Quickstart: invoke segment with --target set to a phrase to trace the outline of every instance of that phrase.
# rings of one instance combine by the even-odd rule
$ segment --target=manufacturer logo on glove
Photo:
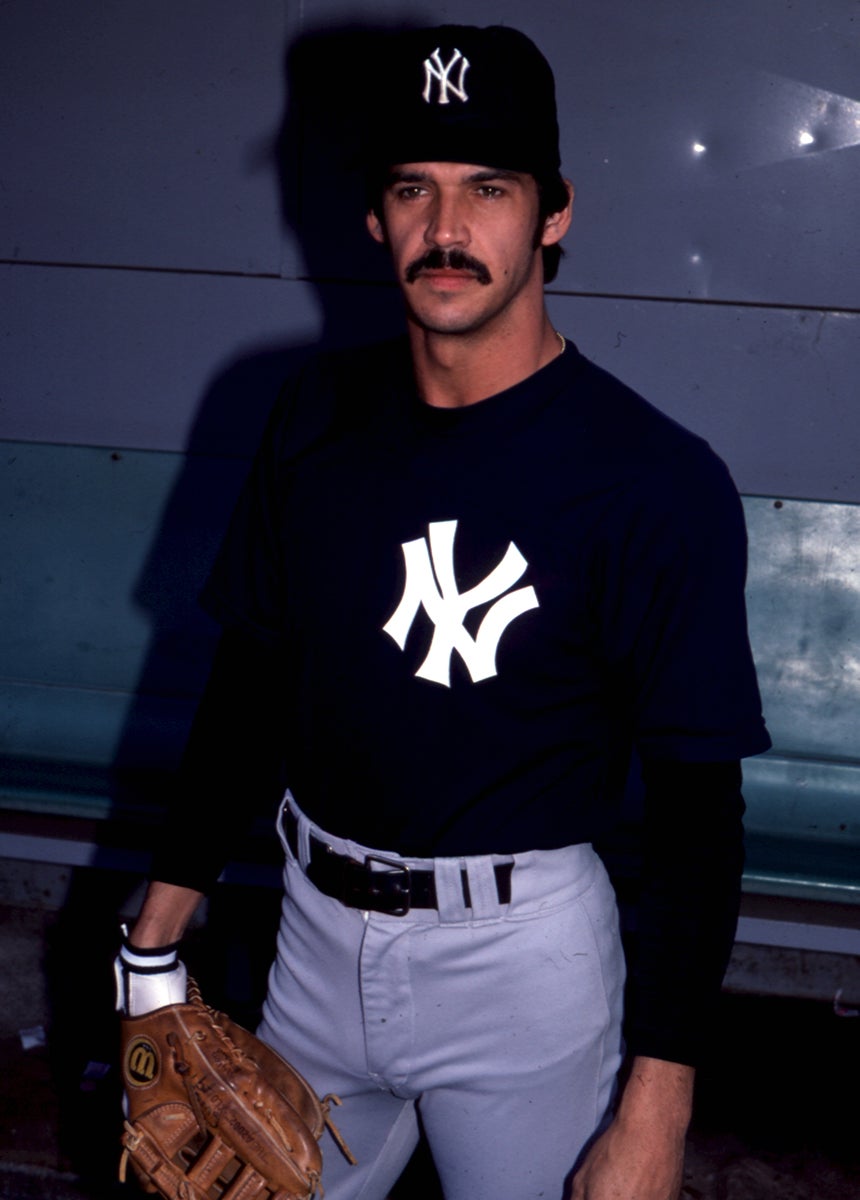
[[[130,1043],[127,1049],[125,1061],[125,1077],[127,1082],[133,1086],[143,1087],[152,1083],[159,1074],[159,1061],[158,1050],[150,1039],[143,1037],[136,1037]]]

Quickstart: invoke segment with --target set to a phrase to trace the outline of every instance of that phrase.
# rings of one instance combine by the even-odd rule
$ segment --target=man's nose
[[[465,208],[460,198],[440,193],[435,200],[425,232],[424,239],[431,246],[445,247],[466,245],[469,240],[468,226],[466,218]]]

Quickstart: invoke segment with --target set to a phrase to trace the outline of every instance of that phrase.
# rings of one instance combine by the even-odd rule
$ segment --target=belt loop
[[[434,867],[436,894],[440,923],[461,922],[470,917],[470,911],[466,906],[462,883],[463,859],[441,858],[435,861]]]
[[[298,858],[303,871],[307,872],[311,857],[309,821],[301,814],[298,823]]]
[[[475,919],[497,918],[501,912],[497,880],[494,866],[491,856],[474,856],[465,860],[471,903],[471,915]]]
[[[286,857],[292,857],[292,848],[290,844],[290,836],[288,830],[288,822],[290,815],[289,792],[286,791],[281,801],[276,820],[276,832],[284,851]]]
[[[299,808],[289,789],[285,795],[290,808],[296,819],[297,825],[297,842],[296,857],[303,871],[307,872],[311,854],[310,847],[310,821]]]

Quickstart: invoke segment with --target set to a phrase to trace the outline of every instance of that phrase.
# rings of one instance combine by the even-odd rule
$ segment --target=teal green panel
[[[859,760],[860,754],[860,505],[746,497],[744,503],[750,539],[748,598],[750,635],[757,665],[767,721],[777,753],[808,758]]]
[[[3,677],[13,680],[104,689],[133,690],[146,664],[155,635],[169,642],[170,667],[161,673],[164,690],[189,690],[188,678],[199,678],[199,658],[212,629],[197,608],[197,594],[208,570],[236,491],[237,465],[226,460],[189,460],[178,454],[11,443],[3,443],[0,477],[0,560],[4,564],[0,585],[0,621]]]
[[[745,891],[860,903],[860,763],[831,762],[781,758],[771,754],[746,761],[744,768],[744,795],[747,803]]]
[[[744,872],[743,886],[746,893],[787,896],[838,903],[860,904],[860,872],[857,865],[858,855],[856,844],[849,853],[835,853],[833,848],[784,839],[777,835],[764,835],[747,838],[747,866]]]
[[[155,768],[174,765],[188,732],[195,705],[193,696],[135,695],[128,691],[19,683],[0,680],[0,749],[13,758],[33,761],[42,760],[104,766],[116,763],[144,765]]]
[[[120,785],[120,804],[159,803],[158,771],[177,760],[217,633],[195,602],[214,556],[246,466],[241,460],[23,443],[3,443],[0,477],[0,743],[9,760],[0,802],[96,816],[116,807],[116,766],[147,771],[144,792]],[[748,890],[860,900],[860,737],[860,588],[856,560],[860,539],[860,506],[749,497],[744,500],[750,536],[749,612],[751,637],[775,751],[746,763],[748,854],[745,884]]]
[[[784,836],[803,840],[844,844],[851,843],[860,848],[860,763],[832,762],[780,758],[772,753],[744,762],[744,795],[747,802],[746,829],[757,834],[779,830]],[[858,848],[858,876],[860,876],[860,852]]]
[[[239,460],[193,457],[177,454],[5,442],[0,447],[0,749],[7,754],[102,763],[171,759],[187,725],[186,715],[205,680],[217,630],[196,601],[210,567],[247,465]],[[167,715],[178,705],[182,716]]]
[[[748,496],[744,500],[750,544],[747,596],[751,642],[756,660],[763,703],[775,749],[744,764],[747,838],[746,891],[860,903],[860,568],[860,506]]]

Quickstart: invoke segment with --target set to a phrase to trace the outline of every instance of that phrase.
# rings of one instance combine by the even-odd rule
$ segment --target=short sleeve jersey
[[[732,760],[768,748],[743,608],[746,543],[741,505],[726,468],[708,446],[567,345],[565,352],[524,382],[474,405],[454,410],[428,407],[417,396],[405,341],[315,360],[281,398],[206,593],[204,603],[224,624],[239,624],[270,644],[278,662],[286,776],[300,806],[323,828],[369,845],[415,855],[510,853],[595,840],[612,828],[633,748],[644,758],[700,762]]]

